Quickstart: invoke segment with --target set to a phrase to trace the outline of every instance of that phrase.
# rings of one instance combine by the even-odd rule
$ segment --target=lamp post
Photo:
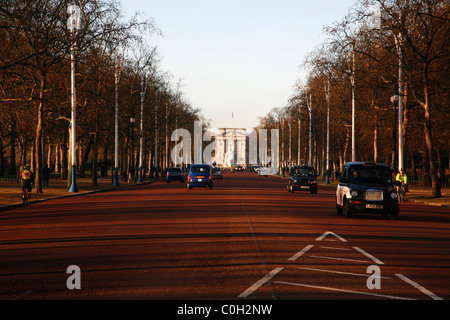
[[[131,140],[130,157],[130,161],[129,176],[128,183],[132,183],[131,182],[135,177],[135,170],[134,165],[135,167],[134,154],[134,124],[136,120],[134,117],[134,113],[132,109],[130,120],[131,126]]]
[[[398,160],[399,170],[404,170],[404,157],[403,134],[403,91],[402,68],[403,70],[402,61],[402,50],[400,45],[402,36],[400,32],[399,36],[398,51],[399,58],[398,85],[398,130]]]
[[[309,95],[308,114],[309,112],[309,154],[308,165],[311,166],[312,166],[312,103],[311,92]]]
[[[396,168],[397,148],[396,144],[397,138],[397,127],[396,106],[399,100],[399,97],[397,88],[395,88],[393,93],[391,97],[391,103],[393,104],[394,112],[394,116],[393,135],[393,141],[392,168],[394,169]]]
[[[119,159],[118,150],[119,152],[118,142],[119,144],[119,134],[118,113],[118,84],[119,80],[118,59],[117,54],[116,52],[115,61],[115,157],[114,176],[114,180],[113,185],[116,186],[120,186],[118,175]]]
[[[141,84],[141,104],[140,125],[140,136],[139,167],[139,175],[138,182],[143,182],[143,176],[142,172],[143,168],[143,117],[144,101],[146,88],[145,79],[145,75],[142,79]]]
[[[355,125],[356,127],[355,102],[355,43],[353,43],[352,58],[352,71],[351,76],[352,98],[352,156],[351,161],[354,162],[356,161],[356,130]]]
[[[76,100],[75,77],[75,61],[76,39],[77,32],[80,27],[80,8],[76,5],[68,5],[68,12],[70,15],[67,24],[69,30],[73,39],[73,43],[71,47],[71,161],[72,165],[71,170],[71,185],[68,192],[79,192],[76,182]]]
[[[158,101],[158,91],[156,91],[155,96],[155,157],[155,163],[154,161],[155,170],[154,179],[157,180],[159,179],[158,172],[158,138],[157,119]]]
[[[330,98],[330,83],[328,79],[328,86],[325,85],[325,94],[327,102],[327,136],[326,155],[326,184],[330,184],[329,177],[329,140],[330,136],[329,123],[329,118]]]

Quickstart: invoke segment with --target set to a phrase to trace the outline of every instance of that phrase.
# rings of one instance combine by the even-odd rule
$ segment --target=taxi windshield
[[[194,166],[192,167],[191,168],[191,172],[194,173],[209,173],[210,167],[208,166]]]
[[[360,166],[352,166],[350,170],[349,178],[351,183],[367,184],[376,185],[385,185],[392,184],[392,177],[390,169],[384,167],[380,167],[372,166],[374,167]]]
[[[297,176],[302,176],[307,177],[314,176],[314,170],[310,168],[293,168],[295,169],[291,169],[291,173],[289,174]]]

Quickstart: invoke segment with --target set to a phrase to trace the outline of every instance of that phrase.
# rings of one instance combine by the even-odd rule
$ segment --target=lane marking
[[[298,283],[289,282],[281,281],[274,281],[274,283],[291,285],[295,286],[306,287],[310,288],[326,290],[333,291],[349,293],[365,295],[374,296],[378,297],[395,299],[404,300],[416,300],[414,299],[408,298],[389,295],[387,295],[371,293],[356,291],[343,289],[334,288],[321,286],[317,286]]]
[[[288,259],[288,260],[293,261],[295,261],[297,259],[313,247],[313,245],[307,245],[307,246]]]
[[[371,275],[369,274],[364,274],[347,272],[331,270],[319,269],[315,268],[301,267],[297,267],[295,268],[301,269],[315,271],[330,273],[342,274],[347,275],[359,276],[364,277],[368,277],[386,279],[392,279],[391,277],[387,277],[381,276],[380,277]]]
[[[443,300],[443,299],[433,293],[417,283],[411,280],[405,276],[401,274],[396,274],[397,278],[398,277],[423,293],[435,300]]]
[[[378,264],[384,265],[384,263],[378,259],[366,252],[358,247],[353,247],[353,248],[361,253],[372,260],[373,261]]]
[[[244,298],[249,296],[250,295],[260,287],[263,285],[284,269],[283,267],[279,267],[274,269],[273,270],[258,281],[238,296],[239,297]]]
[[[310,255],[309,257],[319,258],[324,259],[336,260],[349,261],[365,263],[370,263],[370,261],[364,260],[351,259],[345,258],[330,257],[324,256],[320,256]]]
[[[321,248],[329,249],[338,250],[349,251],[352,249],[346,248],[333,247],[323,246],[318,246]]]
[[[343,242],[347,242],[347,240],[346,240],[340,236],[330,231],[328,231],[324,233],[316,239],[316,241],[320,241],[324,239],[326,236],[331,235],[335,236],[335,237]],[[329,240],[334,241],[334,238],[333,240],[329,239],[326,240]]]
[[[256,247],[260,257],[263,267],[266,273],[268,269],[258,242],[248,213],[244,204],[242,197],[240,199],[243,210],[247,219],[248,225],[250,229],[254,243]],[[275,291],[274,293],[273,288],[271,288],[271,293],[273,301],[274,300],[276,300]],[[277,272],[277,273],[282,270],[282,269]],[[269,279],[267,281],[271,279],[269,277]]]

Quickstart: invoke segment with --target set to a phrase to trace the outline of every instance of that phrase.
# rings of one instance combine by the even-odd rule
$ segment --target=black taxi
[[[388,165],[379,163],[367,162],[348,162],[343,166],[336,191],[336,205],[338,214],[351,218],[353,213],[374,213],[386,216],[390,215],[391,219],[398,219],[399,213],[399,209],[397,193],[394,187],[391,169]]]

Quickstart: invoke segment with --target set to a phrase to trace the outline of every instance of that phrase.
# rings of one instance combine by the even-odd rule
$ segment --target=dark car
[[[187,187],[190,191],[194,187],[207,187],[211,190],[213,188],[214,178],[212,172],[212,166],[205,164],[194,164],[190,166],[189,173],[187,179]]]
[[[214,179],[219,179],[223,180],[223,172],[221,168],[219,167],[213,167],[212,170]]]
[[[182,168],[178,167],[171,167],[167,169],[166,179],[167,183],[170,183],[172,181],[179,181],[184,182],[184,177]]]
[[[292,192],[293,193],[298,190],[303,191],[309,191],[312,193],[317,193],[318,188],[316,178],[317,176],[315,172],[314,167],[310,166],[298,165],[299,166],[294,166],[290,168],[289,174],[289,178],[287,188],[288,192]]]
[[[369,162],[349,162],[344,165],[342,170],[336,192],[336,205],[339,216],[343,214],[349,218],[355,213],[377,213],[385,216],[390,215],[392,219],[398,219],[399,209],[397,194],[393,182],[391,169],[388,165],[384,164]]]

